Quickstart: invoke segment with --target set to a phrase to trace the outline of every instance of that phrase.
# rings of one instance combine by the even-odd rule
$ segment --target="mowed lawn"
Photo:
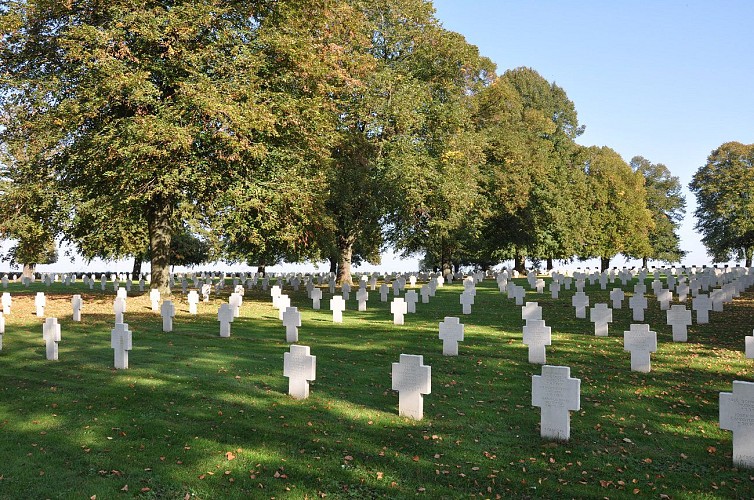
[[[544,440],[539,435],[540,409],[531,406],[531,377],[542,369],[529,363],[522,335],[521,308],[498,291],[492,279],[479,284],[471,315],[461,315],[461,284],[446,285],[401,326],[394,326],[388,303],[380,303],[378,292],[371,292],[367,312],[357,312],[353,291],[342,324],[333,324],[325,291],[321,311],[313,311],[304,291],[285,290],[302,313],[299,341],[317,357],[317,374],[307,400],[290,399],[284,374],[285,330],[266,292],[248,290],[229,339],[220,338],[216,311],[228,293],[199,305],[199,315],[189,315],[185,297],[175,293],[176,313],[173,333],[162,333],[160,315],[151,311],[147,294],[131,293],[125,318],[134,337],[127,370],[114,370],[110,334],[114,322],[112,286],[104,293],[81,285],[10,284],[13,301],[0,354],[0,498],[237,498],[510,497],[709,498],[754,497],[754,472],[732,466],[732,433],[718,428],[718,392],[731,390],[733,380],[752,380],[752,361],[743,358],[744,338],[754,327],[754,302],[751,291],[710,316],[710,324],[689,327],[688,343],[675,343],[654,295],[649,295],[645,320],[658,335],[659,349],[651,357],[652,373],[631,373],[629,352],[623,351],[623,333],[633,321],[626,302],[636,280],[627,286],[623,309],[614,311],[609,337],[594,337],[592,322],[576,318],[570,301],[574,290],[562,291],[558,301],[530,290],[524,278],[516,281],[527,288],[526,300],[539,302],[554,338],[547,350],[547,364],[570,366],[572,377],[581,378],[581,410],[571,413],[571,440],[563,444]],[[432,369],[432,392],[424,398],[424,420],[416,421],[398,417],[398,394],[391,390],[391,364],[402,354],[421,354]],[[49,295],[46,316],[57,317],[63,328],[58,361],[46,361],[41,319],[34,315],[34,294],[39,290]],[[466,329],[457,357],[443,357],[437,324],[447,316],[459,316]],[[76,292],[84,296],[83,322],[72,322],[70,298]],[[585,287],[592,304],[606,301],[615,283],[602,292],[598,285]]]

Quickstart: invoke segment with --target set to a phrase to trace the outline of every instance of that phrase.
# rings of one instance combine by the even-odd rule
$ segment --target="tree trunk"
[[[170,246],[172,234],[171,225],[172,208],[169,201],[158,195],[153,199],[148,211],[148,224],[151,252],[151,287],[158,289],[163,296],[170,294],[169,284],[170,270]]]
[[[334,254],[330,255],[329,259],[330,265],[330,273],[337,275],[338,267],[338,256]]]
[[[338,236],[338,249],[339,251],[338,260],[337,283],[341,286],[347,282],[352,285],[351,268],[353,248],[353,239],[349,237]]]
[[[644,269],[648,269],[648,257],[643,257],[642,260],[642,266]]]
[[[525,263],[526,256],[521,253],[517,250],[514,257],[514,270],[515,270],[522,274],[526,274]]]
[[[139,255],[135,256],[134,262],[131,275],[133,280],[137,280],[140,278],[143,258],[143,255],[139,254]]]
[[[22,277],[28,278],[32,278],[35,272],[36,267],[37,263],[24,263],[23,266]]]
[[[264,265],[259,265],[257,269],[257,273],[261,275],[262,277],[266,276],[266,266]]]
[[[547,270],[550,271],[554,268],[553,262],[553,258],[551,257],[547,257],[546,262]]]
[[[610,257],[601,257],[601,271],[604,271],[608,269],[610,264]]]
[[[441,241],[441,272],[443,277],[446,277],[447,275],[452,273],[452,265],[450,256],[450,252],[444,243],[444,237]]]
[[[752,258],[754,255],[754,246],[750,246],[752,247],[747,247],[744,249],[745,257],[745,267],[748,267],[746,268],[752,267]]]

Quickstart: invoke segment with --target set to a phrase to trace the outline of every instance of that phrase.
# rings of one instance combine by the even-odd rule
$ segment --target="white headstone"
[[[283,324],[286,328],[286,342],[291,343],[298,341],[298,327],[301,326],[301,316],[297,308],[288,306],[282,313],[282,318]]]
[[[345,309],[346,304],[342,296],[333,296],[330,302],[330,309],[333,314],[333,323],[343,323],[342,314]]]
[[[163,332],[173,332],[173,318],[175,315],[175,308],[173,303],[169,300],[165,300],[161,305],[162,327]]]
[[[46,300],[44,292],[37,292],[35,298],[36,317],[44,317],[44,311],[46,304]]]
[[[220,337],[226,338],[230,337],[230,331],[231,333],[230,325],[234,320],[235,316],[234,309],[230,304],[224,303],[219,307],[218,314],[218,320],[220,323]]]
[[[597,303],[594,307],[590,309],[590,321],[594,323],[595,335],[598,336],[607,336],[608,334],[609,323],[613,321],[612,311],[606,303]]]
[[[379,288],[380,298],[381,302],[387,302],[387,297],[389,292],[389,288],[387,284],[386,283],[382,283]]]
[[[281,321],[283,320],[283,316],[286,308],[290,307],[291,302],[290,297],[286,294],[281,294],[278,298],[278,305],[279,309],[278,312],[278,316]]]
[[[540,319],[528,319],[523,329],[523,343],[528,346],[528,359],[529,363],[546,364],[546,346],[551,344],[551,327],[546,326],[545,321]]]
[[[360,288],[356,293],[356,297],[358,304],[358,311],[363,312],[367,310],[367,303],[369,296],[368,291],[364,288]]]
[[[569,411],[578,411],[580,407],[580,379],[570,378],[570,367],[545,365],[542,368],[542,375],[532,375],[532,406],[537,406],[541,408],[541,414],[540,427],[541,437],[551,439],[566,441],[570,438],[570,418]]]
[[[439,337],[443,342],[443,355],[448,356],[458,356],[458,342],[464,340],[464,326],[457,317],[445,317],[443,322],[439,322]]]
[[[582,291],[577,291],[572,298],[572,305],[575,309],[575,317],[585,319],[586,317],[586,309],[589,305],[589,297]]]
[[[692,299],[692,309],[696,311],[696,324],[704,324],[709,323],[709,311],[712,310],[713,306],[712,300],[710,299],[708,295],[700,293]]]
[[[674,305],[667,310],[667,324],[672,326],[673,342],[687,342],[687,326],[692,325],[692,316],[691,311],[686,309],[685,305]]]
[[[634,371],[648,373],[651,369],[650,353],[657,351],[657,333],[649,330],[649,325],[645,324],[630,324],[630,331],[624,331],[624,351],[629,351],[631,354],[631,370]]]
[[[191,290],[188,294],[187,299],[189,307],[189,314],[197,314],[197,308],[199,301],[199,293],[195,290]]]
[[[647,307],[647,301],[646,297],[642,294],[634,294],[629,299],[629,308],[632,309],[632,317],[634,321],[644,321],[644,312]]]
[[[657,299],[660,304],[660,310],[668,310],[670,306],[670,302],[671,302],[673,298],[672,291],[665,289],[660,289],[656,291],[656,295]]]
[[[132,334],[128,329],[128,324],[121,323],[117,323],[111,333],[111,346],[114,350],[114,367],[117,369],[128,369],[128,351],[132,349]]]
[[[43,336],[46,346],[46,358],[49,360],[58,360],[58,344],[61,340],[61,328],[57,321],[57,318],[50,317],[45,320],[43,327]]]
[[[745,356],[748,360],[754,358],[754,335],[750,335],[752,336],[746,336],[745,339]]]
[[[620,288],[613,288],[610,293],[610,298],[612,302],[612,309],[622,309],[622,302],[625,297],[624,291]]]
[[[159,310],[159,304],[161,296],[159,290],[156,288],[152,288],[150,291],[149,297],[150,299],[152,311],[156,312],[157,311]]]
[[[407,314],[407,305],[404,299],[400,297],[395,297],[391,305],[391,312],[394,317],[394,325],[404,325],[404,315]]]
[[[0,302],[2,306],[2,312],[6,315],[11,315],[12,297],[9,292],[3,292],[3,293],[0,299]]]
[[[732,392],[721,392],[719,398],[719,421],[721,429],[733,431],[733,465],[739,467],[754,468],[754,383],[750,382],[734,380]]]
[[[83,307],[83,303],[82,298],[80,294],[76,294],[72,296],[71,302],[72,304],[73,317],[73,321],[77,322],[81,322],[81,311]]]
[[[471,314],[471,307],[474,303],[474,295],[467,291],[464,291],[460,296],[459,300],[462,307],[462,313],[466,315]]]
[[[416,313],[416,303],[420,300],[416,290],[408,290],[405,294],[404,298],[407,304],[407,313]]]
[[[537,302],[526,302],[521,311],[521,317],[523,321],[530,320],[542,320],[542,309]]]
[[[290,352],[284,353],[284,366],[283,375],[289,378],[289,394],[296,399],[306,399],[309,395],[309,382],[315,380],[316,372],[316,357],[310,354],[310,347],[299,345],[290,345]]]
[[[321,306],[320,302],[322,297],[322,292],[321,288],[316,287],[312,289],[311,294],[312,306],[314,310],[320,310]]]
[[[431,394],[431,367],[423,365],[423,356],[415,355],[401,354],[399,363],[392,363],[392,389],[399,392],[399,415],[418,420],[423,419],[423,395]]]

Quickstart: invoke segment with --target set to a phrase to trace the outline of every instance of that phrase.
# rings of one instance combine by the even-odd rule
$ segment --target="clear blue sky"
[[[627,161],[638,154],[653,162],[665,164],[684,186],[687,204],[687,214],[681,232],[683,248],[690,252],[683,263],[708,265],[709,259],[693,228],[695,200],[686,188],[696,170],[704,164],[709,153],[724,142],[737,141],[749,144],[754,141],[754,0],[669,1],[611,0],[577,1],[435,0],[436,15],[445,28],[462,34],[498,65],[498,72],[527,65],[563,88],[575,104],[580,124],[586,125],[586,131],[577,141],[583,145],[611,146]]]

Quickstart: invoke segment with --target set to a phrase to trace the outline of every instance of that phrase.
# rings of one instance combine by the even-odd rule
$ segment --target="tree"
[[[634,171],[615,151],[607,147],[592,147],[582,147],[579,156],[580,162],[587,176],[588,195],[582,201],[587,205],[588,219],[582,220],[582,229],[585,234],[585,244],[579,255],[584,258],[600,257],[602,270],[608,269],[611,258],[619,253],[629,256],[641,256],[650,253],[649,232],[653,225],[651,213],[647,206],[647,197],[642,174]]]
[[[632,170],[643,175],[647,194],[647,208],[651,211],[654,224],[649,233],[650,253],[643,256],[643,268],[647,267],[649,259],[659,260],[669,263],[678,262],[682,259],[686,252],[680,249],[680,238],[677,232],[685,212],[685,199],[681,191],[681,186],[678,177],[673,176],[664,164],[653,164],[648,160],[640,156],[635,156],[630,163]]]
[[[340,80],[339,69],[330,71],[328,54],[341,49],[319,43],[318,35],[332,19],[319,5],[306,2],[228,1],[212,0],[164,2],[136,2],[117,0],[106,3],[94,1],[41,3],[21,1],[8,4],[0,19],[5,36],[0,55],[6,72],[0,86],[0,105],[13,113],[1,134],[3,142],[16,143],[29,134],[40,138],[35,163],[50,162],[64,190],[71,190],[84,206],[127,209],[127,229],[144,224],[151,252],[152,286],[166,290],[168,284],[171,238],[187,212],[211,227],[219,218],[218,213],[232,205],[219,206],[217,193],[247,179],[269,178],[278,158],[286,158],[285,165],[298,162],[302,171],[315,168],[330,135],[322,132],[330,80]],[[111,231],[126,211],[107,212],[111,224],[92,228],[91,217],[73,217],[73,238]],[[258,182],[245,196],[256,197],[260,190],[273,190],[277,187]],[[136,249],[106,246],[102,252],[114,255],[132,252]]]
[[[732,257],[745,260],[745,266],[750,267],[754,253],[754,144],[748,145],[737,142],[727,142],[711,152],[705,165],[699,168],[694,175],[689,187],[696,197],[697,207],[695,211],[696,222],[695,227],[702,235],[702,241],[715,262],[726,262]]]

